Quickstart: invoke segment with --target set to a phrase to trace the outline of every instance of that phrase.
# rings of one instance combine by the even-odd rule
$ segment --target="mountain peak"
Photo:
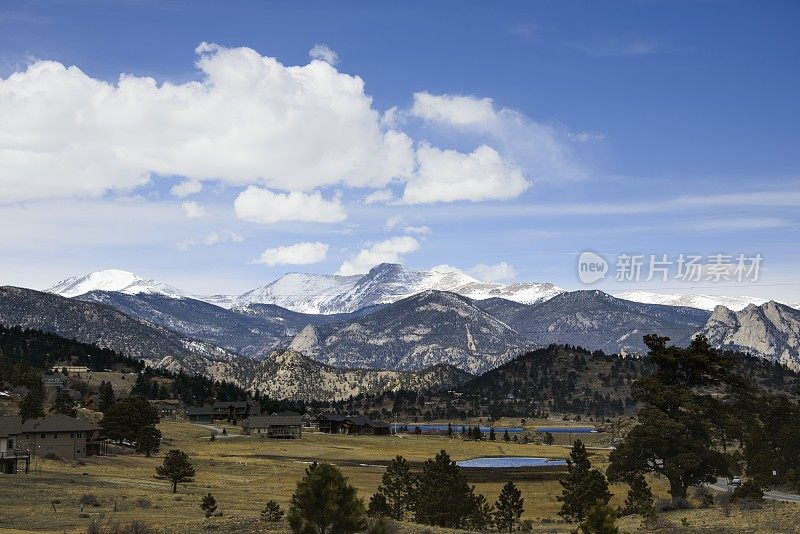
[[[106,269],[79,276],[71,277],[59,282],[44,291],[66,297],[76,297],[94,291],[119,292],[128,294],[155,293],[175,298],[179,298],[183,296],[182,292],[171,286],[152,279],[146,279],[128,271],[117,269]]]

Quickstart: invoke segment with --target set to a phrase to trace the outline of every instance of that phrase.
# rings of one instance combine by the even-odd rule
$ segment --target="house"
[[[97,394],[87,394],[82,398],[81,402],[81,406],[86,409],[97,412],[100,412],[100,396]]]
[[[302,436],[302,421],[300,415],[269,415],[267,416],[252,416],[242,422],[242,428],[245,434],[268,438],[289,439],[300,439]]]
[[[21,434],[21,421],[19,417],[0,417],[0,474],[17,474],[21,468],[27,475],[30,470],[30,452],[26,449],[20,448],[16,438]],[[20,465],[24,461],[24,468]]]
[[[389,424],[379,421],[375,421],[365,416],[347,416],[336,414],[326,414],[324,413],[319,415],[317,419],[320,432],[335,434],[366,435],[389,435],[391,431]]]
[[[172,417],[176,415],[180,407],[180,401],[176,399],[162,399],[158,400],[148,400],[151,406],[158,412],[161,417]]]
[[[64,380],[62,376],[58,375],[42,375],[42,382],[43,386],[47,389],[52,389],[57,391],[61,391],[65,386]]]
[[[233,422],[246,419],[251,415],[257,415],[261,412],[256,412],[250,402],[246,401],[218,401],[213,404],[214,412],[214,420],[226,420],[229,422]]]
[[[195,406],[187,408],[187,416],[190,422],[199,423],[211,423],[215,412],[214,407],[210,405],[204,406]]]
[[[95,423],[63,415],[56,415],[40,419],[31,419],[23,422],[19,417],[0,417],[0,436],[5,435],[3,439],[7,458],[10,451],[26,451],[28,457],[52,455],[68,459],[82,459],[88,456],[106,454],[106,439],[101,436],[101,428]],[[11,462],[4,462],[4,468],[19,469],[5,465]]]
[[[57,363],[52,366],[51,371],[58,373],[63,373],[65,369],[69,374],[75,374],[86,373],[90,372],[89,366],[81,365],[75,365],[68,363]]]
[[[304,428],[318,428],[318,419],[309,413],[302,414],[302,424]]]

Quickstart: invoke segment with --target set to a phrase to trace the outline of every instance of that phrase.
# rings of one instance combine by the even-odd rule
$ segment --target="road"
[[[765,494],[765,499],[780,502],[793,502],[800,503],[800,495],[776,491],[767,491]],[[728,485],[726,478],[718,478],[715,484],[708,487],[720,491],[726,491],[730,490],[733,491],[734,487]]]

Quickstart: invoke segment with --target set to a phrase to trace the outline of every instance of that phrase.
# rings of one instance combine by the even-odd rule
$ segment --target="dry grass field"
[[[31,475],[5,476],[1,478],[0,532],[84,532],[92,518],[123,523],[137,518],[164,533],[199,532],[209,530],[224,532],[285,531],[286,525],[266,525],[258,522],[258,514],[268,499],[274,499],[286,506],[298,480],[310,461],[328,461],[340,467],[366,501],[379,484],[384,464],[400,453],[416,464],[444,449],[456,460],[486,455],[509,455],[563,458],[569,453],[565,446],[520,445],[502,442],[470,442],[438,436],[382,437],[333,436],[306,432],[301,441],[266,440],[237,435],[238,429],[228,427],[229,437],[210,440],[211,431],[200,426],[179,422],[162,422],[160,426],[164,436],[163,452],[173,447],[189,452],[197,471],[196,482],[180,486],[176,495],[170,494],[170,483],[153,479],[154,468],[161,463],[160,455],[150,458],[130,454],[91,458],[83,465],[62,461],[38,460]],[[683,531],[714,532],[737,531],[746,532],[792,532],[796,525],[785,517],[800,516],[800,506],[767,506],[761,511],[724,518],[718,510],[694,510],[685,512],[690,527],[681,526],[681,512],[663,517]],[[517,480],[526,502],[526,518],[533,519],[535,532],[569,532],[574,526],[557,523],[559,484],[553,475],[540,479],[521,479]],[[199,504],[201,496],[209,491],[215,496],[223,517],[209,520],[203,519]],[[504,480],[479,479],[471,482],[492,502],[496,499]],[[604,469],[607,450],[591,449],[592,462]],[[641,520],[626,518],[622,523],[625,532],[641,532]],[[97,496],[100,506],[85,506],[82,513],[79,501],[86,494]],[[612,487],[614,506],[622,503],[626,488]],[[402,525],[402,531],[423,533],[427,528],[412,525]],[[657,493],[664,495],[664,486],[656,481],[654,487]],[[779,530],[776,521],[788,530]]]

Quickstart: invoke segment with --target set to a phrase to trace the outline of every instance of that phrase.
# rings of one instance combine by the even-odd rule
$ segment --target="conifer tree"
[[[410,467],[404,457],[398,455],[389,465],[382,477],[382,481],[376,494],[384,497],[388,511],[386,515],[396,520],[403,520],[412,507],[415,492],[416,478],[411,472]]]
[[[483,531],[493,526],[496,512],[494,506],[488,503],[484,495],[480,494],[474,494],[471,513],[469,518],[468,525],[472,530]]]
[[[38,388],[31,388],[19,404],[19,410],[21,419],[24,421],[31,419],[44,418],[44,408],[43,404],[44,398],[44,392],[41,383]]]
[[[263,521],[268,522],[277,522],[281,521],[284,515],[284,512],[278,503],[274,500],[269,500],[266,504],[265,508],[261,511],[260,516]]]
[[[567,461],[568,475],[560,482],[563,488],[562,495],[556,498],[563,503],[559,515],[570,521],[580,521],[584,519],[588,510],[599,499],[607,503],[611,496],[606,478],[600,471],[593,469],[584,445],[581,440],[576,440],[570,452],[570,457]]]
[[[296,490],[292,498],[288,516],[288,521],[293,532],[304,533],[308,532],[345,534],[359,531],[363,527],[365,512],[363,502],[357,496],[355,488],[349,484],[338,468],[326,463],[314,464],[307,468],[305,475],[297,484]]]
[[[452,528],[462,528],[467,525],[472,514],[474,502],[474,493],[473,488],[469,486],[465,477],[443,449],[435,458],[426,461],[417,483],[414,512],[416,523]]]
[[[109,407],[113,405],[115,401],[115,396],[111,382],[103,380],[99,387],[99,398],[98,407],[101,412],[105,413]]]
[[[61,391],[56,396],[51,404],[50,409],[51,413],[73,417],[77,416],[76,404],[67,391]]]
[[[202,497],[200,507],[204,512],[206,518],[209,518],[213,516],[222,516],[222,512],[217,512],[217,506],[216,501],[212,494],[209,493]]]
[[[490,441],[494,441],[496,440],[496,436],[495,432],[494,427],[490,427],[489,438]]]
[[[144,455],[149,458],[153,452],[157,452],[159,449],[162,435],[160,430],[153,425],[148,425],[140,429],[135,441],[135,451]]]
[[[621,515],[628,515],[637,514],[645,516],[651,516],[655,511],[653,501],[653,495],[651,490],[642,474],[638,474],[629,481],[629,490],[623,507],[621,511]]]
[[[524,510],[524,501],[520,491],[513,482],[509,481],[503,487],[495,505],[495,522],[498,528],[502,530],[508,530],[509,533],[513,531],[515,524],[518,523]]]
[[[162,466],[156,467],[156,473],[155,478],[162,480],[169,480],[172,484],[172,493],[177,493],[177,484],[193,482],[196,473],[191,463],[187,454],[183,451],[176,449],[172,449],[165,455]]]
[[[578,534],[618,534],[619,531],[616,525],[616,515],[610,506],[601,499],[597,499],[594,504],[587,511],[587,517],[581,524],[578,529]]]
[[[511,438],[509,434],[509,431],[506,429],[504,433],[503,440],[507,443],[511,441]]]

